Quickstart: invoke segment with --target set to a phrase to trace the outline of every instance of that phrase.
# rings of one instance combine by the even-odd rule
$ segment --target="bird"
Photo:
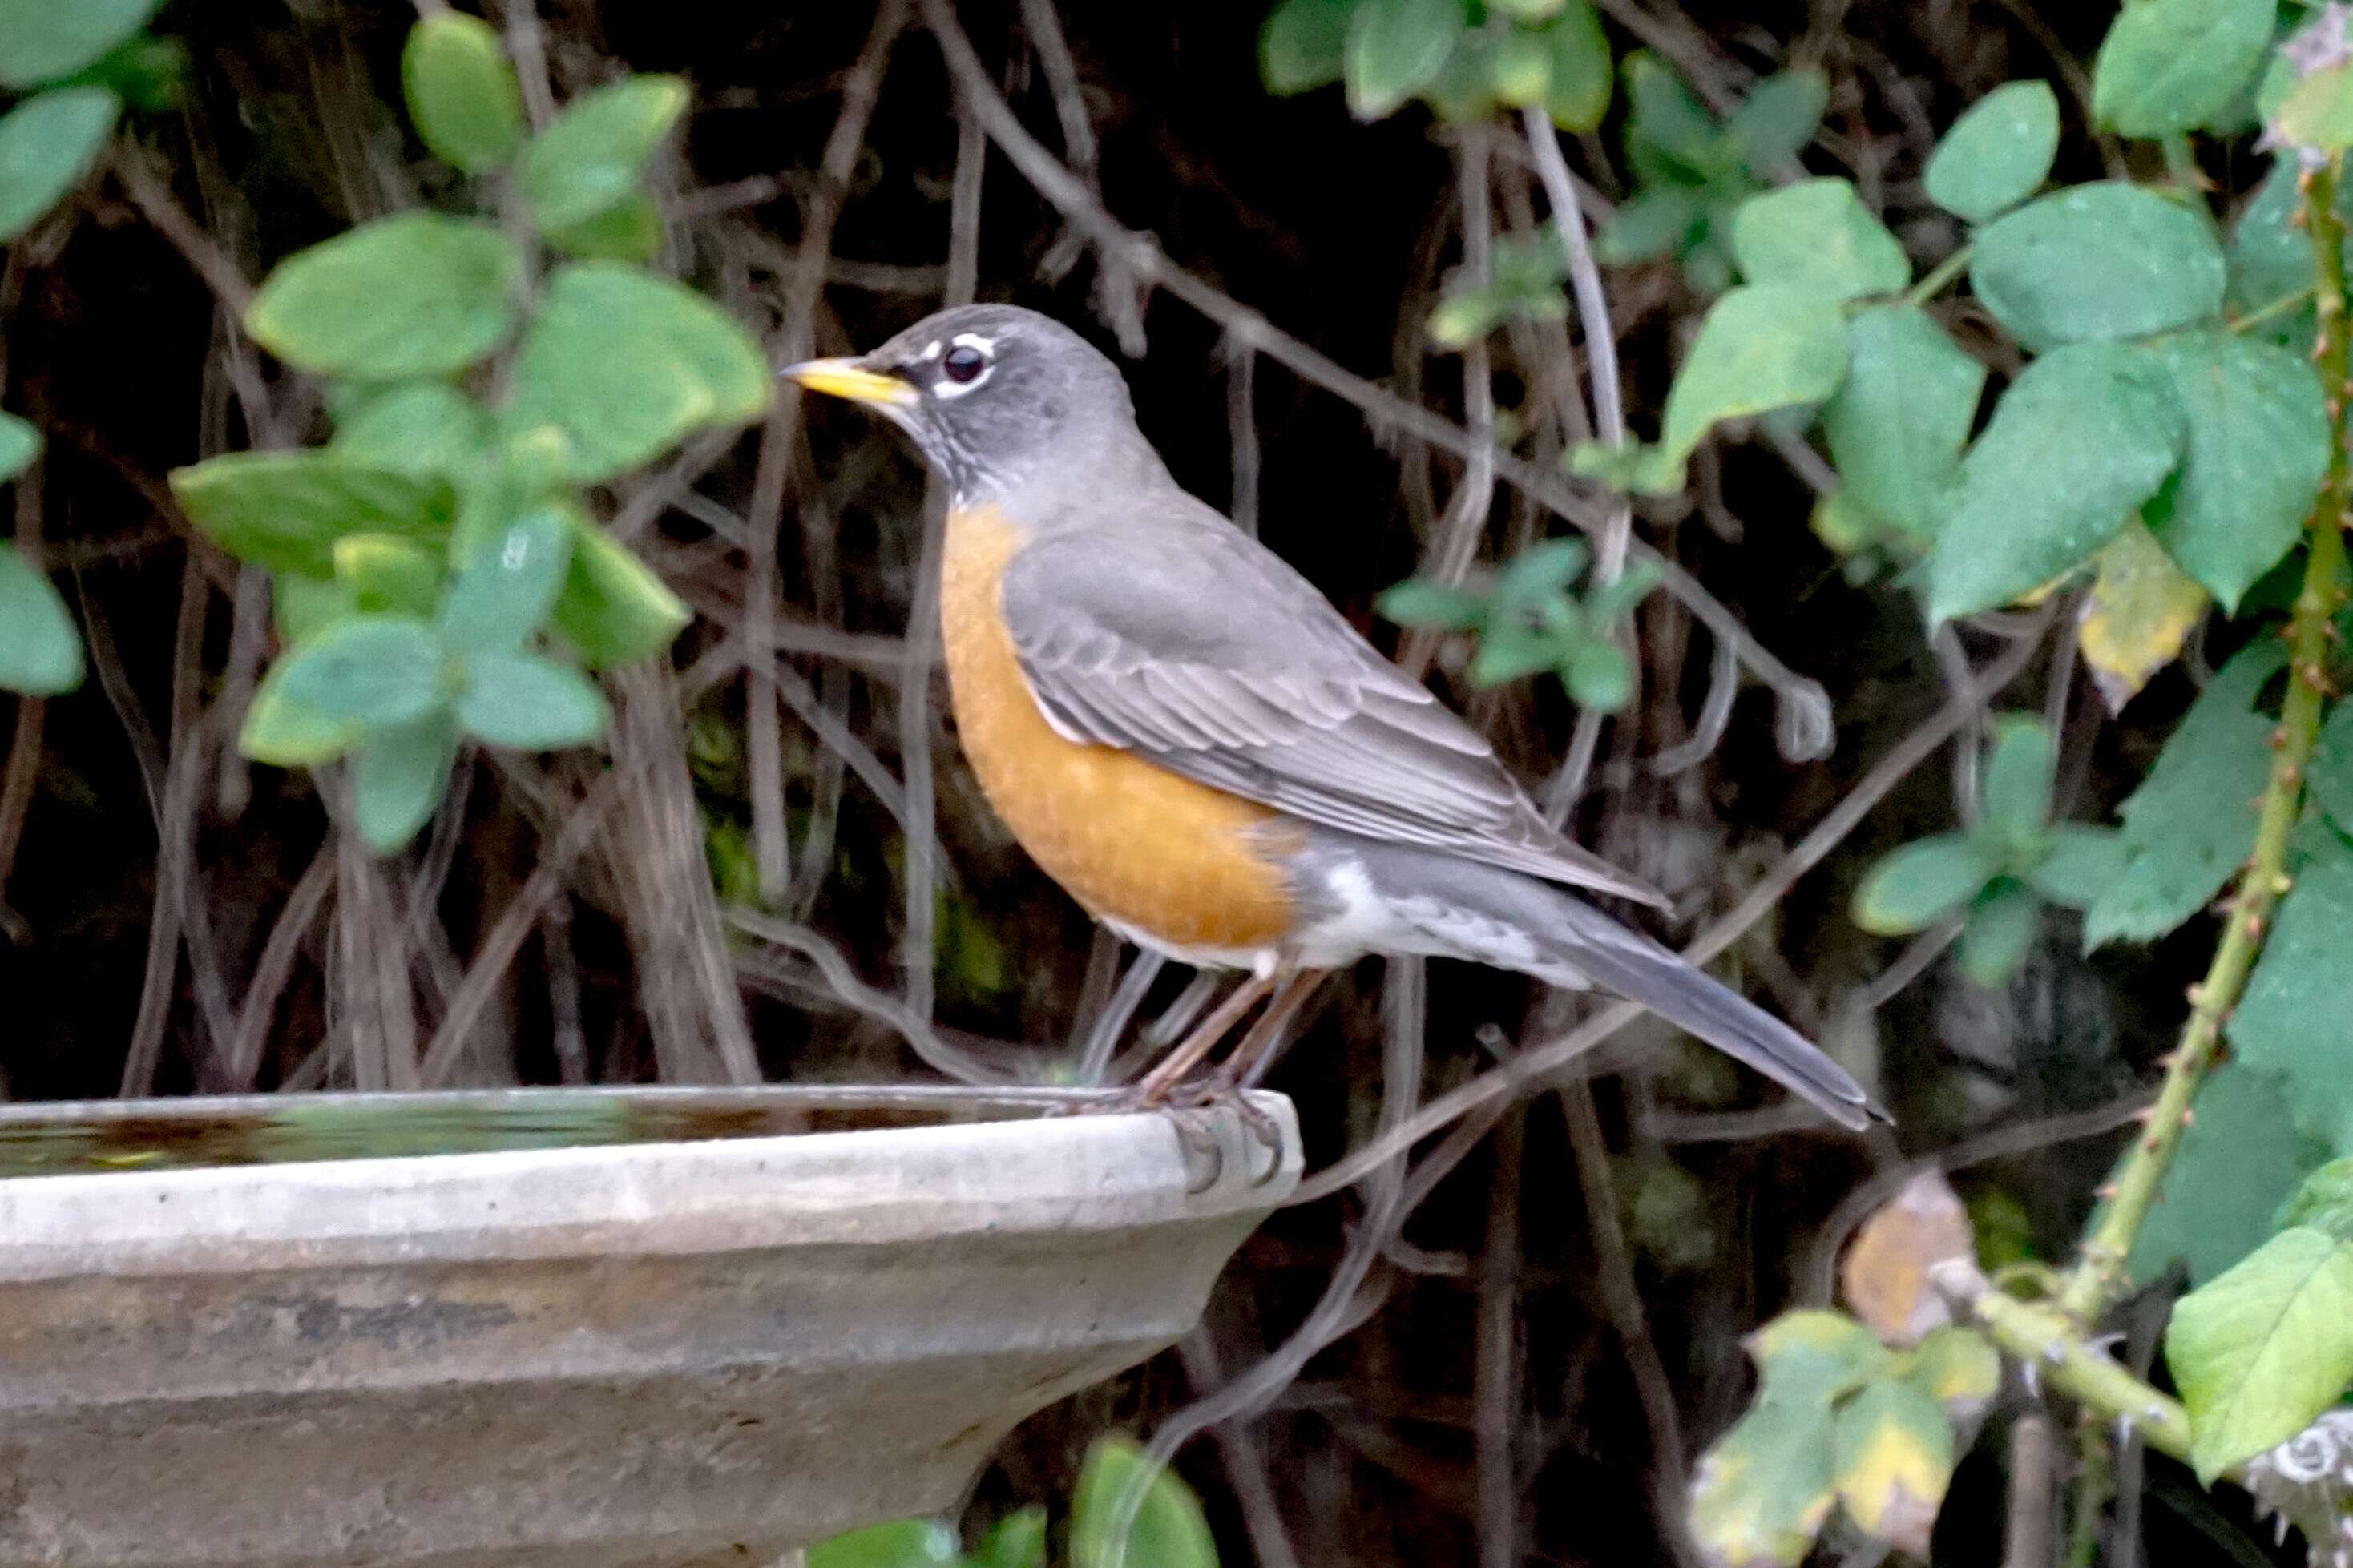
[[[1121,369],[1068,325],[1021,306],[982,302],[938,310],[861,355],[806,360],[777,373],[804,390],[860,405],[902,431],[950,494],[940,560],[941,643],[958,739],[986,796],[1028,854],[1099,921],[1122,938],[1191,966],[1241,971],[1243,982],[1139,1087],[1158,1102],[1261,1000],[1273,1000],[1230,1055],[1229,1068],[1266,1048],[1314,981],[1368,954],[1464,960],[1630,1000],[1802,1097],[1839,1126],[1858,1130],[1885,1116],[1847,1070],[1778,1018],[1579,895],[1603,895],[1665,908],[1663,896],[1556,830],[1480,734],[1369,643],[1298,570],[1176,481],[1141,427]]]

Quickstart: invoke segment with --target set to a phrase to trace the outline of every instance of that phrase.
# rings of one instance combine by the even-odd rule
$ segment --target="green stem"
[[[2107,1421],[2130,1421],[2149,1447],[2186,1460],[2191,1442],[2186,1408],[2084,1342],[2073,1321],[2049,1307],[2022,1301],[2001,1292],[1979,1278],[1960,1293],[1968,1310],[1997,1343],[2021,1363],[2032,1366],[2042,1383],[2064,1393]]]
[[[2333,165],[2306,174],[2301,188],[2316,267],[2315,293],[2321,336],[2314,355],[2331,414],[2332,454],[2326,482],[2307,524],[2309,557],[2287,635],[2291,649],[2290,677],[2260,813],[2253,858],[2240,879],[2223,935],[2204,980],[2191,989],[2192,1009],[2143,1134],[2121,1168],[2107,1203],[2057,1299],[2057,1306],[2075,1323],[2090,1323],[2106,1308],[2122,1282],[2125,1262],[2189,1121],[2192,1097],[2215,1056],[2225,1021],[2244,989],[2276,901],[2290,885],[2285,868],[2289,838],[2301,807],[2306,766],[2314,746],[2326,691],[2332,616],[2344,604],[2347,553],[2341,527],[2348,507],[2348,468],[2342,426],[2349,365],[2343,225],[2334,211],[2337,169]]]
[[[2246,331],[2272,319],[2298,308],[2314,298],[2316,290],[2309,286],[2269,301],[2251,311],[2230,321],[2226,329],[2233,333]]]
[[[1942,261],[1905,294],[1905,302],[1917,307],[1934,298],[1966,270],[1973,258],[1974,244],[1963,246]]]

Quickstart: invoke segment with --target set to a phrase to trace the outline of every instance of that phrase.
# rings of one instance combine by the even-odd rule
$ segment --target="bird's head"
[[[1002,493],[1033,476],[1052,454],[1082,452],[1108,442],[1138,441],[1128,388],[1117,366],[1078,334],[1046,315],[1011,305],[978,304],[936,311],[861,356],[814,360],[789,366],[779,374],[805,388],[864,405],[906,431],[927,461],[948,479],[960,501]]]

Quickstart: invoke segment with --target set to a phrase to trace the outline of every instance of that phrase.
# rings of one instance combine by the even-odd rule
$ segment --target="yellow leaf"
[[[1693,1480],[1689,1513],[1691,1530],[1711,1562],[1722,1568],[1769,1568],[1799,1563],[1810,1548],[1836,1500],[1832,1479],[1832,1424],[1835,1401],[1893,1364],[1888,1353],[1860,1323],[1832,1311],[1792,1311],[1776,1319],[1749,1336],[1745,1345],[1760,1368],[1760,1388],[1752,1407],[1704,1455]]]
[[[2136,521],[2099,552],[2090,604],[2079,630],[2079,645],[2111,711],[2118,710],[2162,667],[2176,658],[2207,606],[2208,593],[2179,568],[2144,526]]]
[[[1936,1400],[1907,1382],[1875,1381],[1852,1397],[1838,1413],[1834,1442],[1834,1468],[1838,1498],[1851,1519],[1868,1534],[1921,1558],[1927,1555],[1930,1535],[1956,1461],[1952,1431]]]
[[[1919,1172],[1892,1200],[1862,1223],[1841,1267],[1842,1292],[1849,1306],[1886,1343],[1909,1346],[1952,1320],[1948,1307],[1928,1282],[1929,1268],[1941,1262],[1974,1257],[1973,1232],[1967,1211],[1941,1173],[1932,1167]]]
[[[2000,1389],[2000,1360],[1991,1344],[1978,1331],[1949,1325],[1930,1332],[1906,1360],[1902,1375],[1938,1402],[1949,1418],[1957,1424],[1972,1422],[1988,1408]]]

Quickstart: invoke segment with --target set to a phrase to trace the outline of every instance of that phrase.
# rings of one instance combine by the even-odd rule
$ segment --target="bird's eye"
[[[987,356],[978,349],[968,345],[958,345],[949,350],[941,362],[944,374],[952,383],[969,384],[976,380],[988,364]]]

